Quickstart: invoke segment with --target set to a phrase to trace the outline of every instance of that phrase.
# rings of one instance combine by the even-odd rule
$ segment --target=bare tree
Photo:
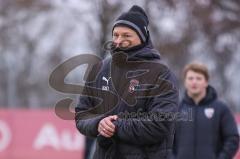
[[[114,20],[115,17],[116,19],[116,15],[121,11],[123,5],[121,1],[101,0],[94,0],[93,2],[92,0],[91,10],[93,14],[95,22],[93,21],[89,21],[85,24],[87,24],[88,32],[88,38],[94,51],[101,57],[105,57],[106,55],[106,51],[104,48],[104,44],[110,40],[111,40],[111,31]],[[97,26],[93,24],[96,24],[97,21]]]

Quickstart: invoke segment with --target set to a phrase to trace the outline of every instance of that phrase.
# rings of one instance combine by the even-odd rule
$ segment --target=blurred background
[[[59,144],[51,138],[55,132],[60,134],[59,140],[66,142],[74,140],[75,129],[73,121],[69,121],[65,123],[66,125],[73,124],[73,126],[67,128],[70,136],[64,137],[63,127],[59,118],[58,122],[53,112],[55,103],[66,96],[75,98],[77,96],[62,94],[51,89],[48,83],[49,76],[55,67],[73,56],[85,53],[95,54],[103,58],[108,55],[103,48],[104,44],[111,39],[111,33],[114,20],[118,17],[121,12],[126,11],[134,4],[142,6],[148,14],[150,21],[150,31],[154,45],[160,52],[163,59],[175,73],[179,79],[179,84],[182,84],[181,71],[186,64],[193,61],[198,61],[206,64],[209,68],[211,73],[210,82],[217,90],[220,98],[229,105],[230,109],[237,114],[240,110],[240,7],[240,0],[186,0],[182,1],[176,0],[130,0],[126,1],[112,0],[8,0],[0,0],[0,152],[5,150],[5,159],[18,158],[17,146],[11,143],[10,139],[14,134],[4,138],[4,134],[8,134],[13,130],[17,129],[17,125],[22,124],[22,128],[31,132],[31,125],[37,121],[40,125],[36,130],[36,136],[43,131],[47,137],[46,141],[53,141],[50,143],[45,143],[49,147]],[[84,68],[78,68],[68,75],[67,80],[77,84],[82,77]],[[83,142],[84,138],[80,135],[81,144],[73,151],[78,159],[83,155],[79,152],[85,147]],[[55,149],[58,151],[62,150],[69,151],[69,148],[64,147]],[[51,122],[56,119],[51,126],[46,128],[46,123]],[[20,136],[24,134],[20,128],[18,129]],[[22,118],[22,123],[17,123],[19,118]],[[9,132],[5,130],[9,123]],[[44,139],[39,140],[44,146]],[[23,153],[22,158],[27,158]],[[9,145],[13,147],[8,150]],[[17,119],[13,116],[20,116]],[[46,148],[45,151],[51,151]]]

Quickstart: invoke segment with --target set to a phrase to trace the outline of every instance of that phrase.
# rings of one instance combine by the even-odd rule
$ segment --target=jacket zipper
[[[196,159],[197,157],[197,134],[198,132],[197,131],[198,127],[197,129],[198,125],[198,119],[197,121],[198,112],[198,105],[195,104],[194,106],[195,108],[195,115],[194,120],[195,118],[194,125],[194,158]]]

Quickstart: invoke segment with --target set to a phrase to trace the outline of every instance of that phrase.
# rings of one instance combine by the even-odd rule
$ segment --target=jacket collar
[[[116,48],[113,50],[111,50],[111,54],[120,53],[118,52],[124,53],[128,56],[128,60],[132,61],[145,60],[160,60],[161,57],[159,52],[156,50],[154,48],[152,44],[150,36],[149,37],[147,42],[130,48],[126,49],[122,49]]]
[[[209,85],[207,88],[206,96],[200,101],[198,105],[204,105],[208,104],[217,99],[217,95],[216,91],[213,87]],[[188,96],[186,90],[185,92],[185,96],[184,94],[183,102],[191,105],[196,105],[191,97]]]

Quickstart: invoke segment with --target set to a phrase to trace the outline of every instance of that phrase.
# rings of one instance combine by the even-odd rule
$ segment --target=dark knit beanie
[[[113,26],[113,30],[115,26],[125,26],[130,28],[136,32],[140,38],[143,43],[145,43],[147,40],[149,35],[148,26],[149,23],[148,18],[144,10],[140,7],[136,5],[135,5],[131,7],[129,11],[122,14],[118,17]]]

